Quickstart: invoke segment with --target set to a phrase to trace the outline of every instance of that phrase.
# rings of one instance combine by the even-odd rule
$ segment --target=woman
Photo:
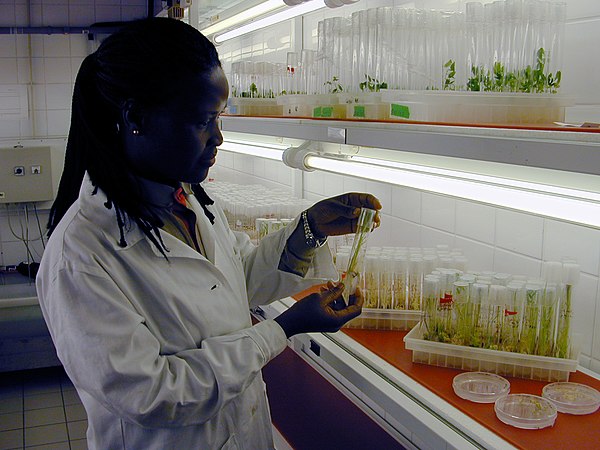
[[[109,37],[83,61],[75,83],[72,116],[63,175],[48,225],[51,235],[37,279],[38,297],[61,362],[78,392],[88,415],[88,443],[89,449],[272,448],[271,424],[260,369],[285,348],[287,336],[310,331],[334,331],[361,312],[362,298],[358,292],[347,307],[339,302],[343,286],[331,283],[319,293],[306,297],[275,319],[252,326],[248,307],[277,299],[336,276],[328,250],[319,246],[327,235],[353,232],[360,207],[381,208],[376,198],[366,194],[348,194],[317,203],[284,230],[269,236],[255,248],[246,235],[229,230],[225,217],[198,184],[206,178],[223,138],[216,122],[228,98],[228,86],[214,46],[194,28],[172,19],[148,19],[131,24]]]

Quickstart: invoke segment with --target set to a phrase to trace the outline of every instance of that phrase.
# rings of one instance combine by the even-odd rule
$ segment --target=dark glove
[[[379,211],[382,207],[378,199],[371,194],[361,193],[347,193],[341,195],[320,201],[307,210],[307,216],[310,228],[315,236],[320,239],[329,236],[342,235],[356,232],[357,223],[361,206]],[[379,213],[377,213],[374,222],[376,228],[380,223]]]
[[[315,332],[334,332],[338,330],[348,321],[360,315],[363,303],[363,296],[358,288],[354,295],[350,295],[349,304],[346,308],[342,296],[344,287],[342,283],[335,285],[329,281],[327,287],[321,288],[321,292],[308,295],[297,302],[291,307],[274,319],[283,329],[288,338],[298,333]]]

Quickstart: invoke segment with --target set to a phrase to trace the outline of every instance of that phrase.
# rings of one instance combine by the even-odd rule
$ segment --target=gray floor
[[[62,369],[62,367],[16,372],[8,372],[0,373],[0,450],[17,449],[79,450],[87,450],[86,435],[87,417],[76,391]]]

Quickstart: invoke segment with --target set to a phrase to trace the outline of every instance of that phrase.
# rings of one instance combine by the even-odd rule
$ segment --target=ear
[[[124,131],[129,134],[133,134],[133,130],[137,130],[138,134],[142,132],[144,123],[142,109],[137,101],[133,99],[127,99],[121,109],[121,119],[124,127]]]

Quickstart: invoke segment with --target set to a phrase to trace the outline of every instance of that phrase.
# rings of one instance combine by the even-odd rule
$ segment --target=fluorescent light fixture
[[[206,36],[216,33],[231,27],[272,11],[278,8],[285,6],[284,0],[268,0],[230,17],[222,20],[200,31]]]
[[[226,141],[218,148],[221,150],[242,154],[254,156],[275,160],[282,161],[282,156],[283,152],[288,146],[273,144],[256,144],[251,142],[233,141]]]
[[[241,26],[237,28],[214,37],[215,42],[220,43],[265,27],[291,19],[300,15],[306,14],[325,7],[326,6],[324,0],[312,0],[293,7],[288,7],[284,10]]]
[[[516,181],[497,178],[492,183],[473,173],[473,179],[467,179],[471,174],[454,172],[458,177],[449,176],[451,171],[436,168],[428,173],[424,172],[422,167],[417,171],[399,167],[402,164],[383,161],[385,165],[379,164],[369,158],[336,159],[309,154],[304,159],[304,165],[310,168],[373,180],[466,199],[554,218],[600,228],[600,204],[595,193],[567,189],[561,193],[562,188],[552,187],[555,192],[550,191],[549,186],[532,183],[523,183]]]

